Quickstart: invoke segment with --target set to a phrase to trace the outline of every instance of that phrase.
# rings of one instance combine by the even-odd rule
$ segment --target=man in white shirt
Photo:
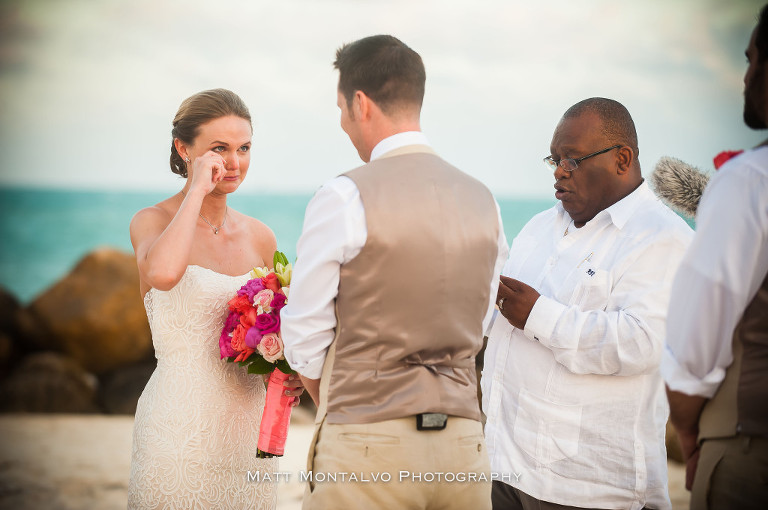
[[[720,168],[705,190],[696,215],[696,234],[674,281],[667,328],[667,343],[661,367],[667,386],[672,422],[677,430],[687,464],[687,487],[692,490],[691,508],[768,508],[768,360],[768,193],[768,147],[764,144],[731,160]],[[749,64],[745,78],[744,121],[752,129],[768,129],[768,10],[765,6],[746,53]]]
[[[556,127],[545,163],[554,171],[557,205],[531,219],[513,241],[497,295],[501,316],[496,318],[489,335],[482,378],[483,409],[487,417],[486,436],[493,474],[493,505],[494,509],[565,508],[669,509],[664,432],[668,413],[659,369],[668,300],[673,275],[692,235],[689,226],[656,198],[640,175],[636,129],[628,111],[617,101],[592,97],[569,108]]]
[[[500,271],[508,251],[496,202],[487,187],[446,163],[434,153],[420,129],[420,113],[426,75],[420,56],[393,36],[372,36],[341,47],[334,65],[339,70],[338,105],[341,110],[341,125],[366,164],[328,182],[316,194],[308,205],[288,302],[281,315],[286,359],[299,374],[318,407],[316,440],[310,448],[309,468],[317,477],[309,485],[304,502],[304,509],[393,508],[490,509],[490,470],[482,432],[474,359],[482,347],[483,333],[492,316]]]

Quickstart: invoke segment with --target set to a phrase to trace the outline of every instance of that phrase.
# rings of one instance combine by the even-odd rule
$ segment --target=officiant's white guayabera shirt
[[[669,508],[664,432],[669,411],[659,370],[670,289],[674,274],[693,233],[689,226],[658,200],[645,183],[631,194],[600,213],[580,229],[569,226],[571,219],[560,203],[530,220],[513,242],[503,273],[530,285],[541,293],[522,331],[498,314],[489,336],[482,379],[483,409],[487,416],[486,438],[493,472],[506,475],[504,481],[541,500],[571,506],[595,508]]]
[[[301,264],[297,264],[293,274],[289,302],[281,312],[281,330],[285,344],[285,356],[291,367],[304,376],[313,379],[320,379],[327,352],[334,338],[336,325],[335,302],[338,292],[341,265],[349,262],[359,254],[367,241],[367,227],[364,207],[355,183],[346,176],[338,176],[322,186],[308,204],[302,233],[298,241],[297,252],[302,254]],[[410,145],[430,145],[422,132],[403,132],[384,139],[375,146],[371,154],[372,161],[393,150]],[[508,247],[499,213],[498,255],[493,275],[498,275],[508,253]],[[487,313],[482,325],[484,331],[492,318],[499,279],[495,277],[488,284],[491,290]],[[460,278],[461,274],[446,276]],[[411,271],[405,266],[402,271]]]

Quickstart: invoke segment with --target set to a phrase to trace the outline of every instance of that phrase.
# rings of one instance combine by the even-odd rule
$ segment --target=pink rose
[[[239,323],[239,312],[230,312],[227,317],[224,324],[223,331],[230,334]]]
[[[268,289],[264,289],[256,294],[254,297],[254,307],[261,307],[262,311],[268,313],[272,311],[270,304],[273,300],[275,294],[272,290]]]
[[[258,329],[256,326],[249,328],[245,336],[245,344],[248,348],[255,349],[258,345],[262,337],[262,333]]]
[[[235,356],[235,352],[231,345],[231,339],[229,333],[225,332],[222,332],[219,341],[221,359],[230,357]]]
[[[279,331],[280,327],[280,320],[278,316],[270,313],[265,313],[257,316],[255,321],[253,325],[259,329],[261,333],[265,335],[269,333],[273,333]]]
[[[260,278],[255,278],[250,280],[239,290],[237,294],[238,296],[243,295],[247,296],[248,299],[252,301],[254,295],[265,288]]]
[[[266,361],[273,363],[282,358],[283,354],[283,344],[279,335],[275,333],[270,333],[263,336],[257,347],[257,351],[263,356]]]
[[[275,293],[270,305],[275,311],[279,311],[284,307],[286,303],[286,299],[287,299],[285,295],[281,293]]]

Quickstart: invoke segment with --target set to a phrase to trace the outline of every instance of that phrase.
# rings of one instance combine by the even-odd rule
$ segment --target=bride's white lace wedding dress
[[[128,500],[129,509],[161,508],[166,509],[273,509],[276,504],[276,486],[263,480],[265,473],[273,474],[277,467],[277,459],[260,459],[256,457],[258,433],[265,397],[264,381],[260,375],[247,374],[245,369],[220,359],[218,340],[227,312],[227,303],[248,279],[248,275],[236,277],[220,274],[202,267],[190,265],[178,285],[168,292],[151,289],[144,298],[158,364],[139,400],[135,418]],[[261,481],[248,480],[248,471],[261,473]]]

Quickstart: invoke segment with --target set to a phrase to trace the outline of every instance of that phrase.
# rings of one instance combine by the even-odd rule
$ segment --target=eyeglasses
[[[570,158],[555,160],[551,155],[543,159],[543,160],[549,170],[556,171],[558,166],[568,172],[572,172],[578,168],[579,163],[587,159],[607,152],[623,146],[619,144],[607,148],[579,158]]]

